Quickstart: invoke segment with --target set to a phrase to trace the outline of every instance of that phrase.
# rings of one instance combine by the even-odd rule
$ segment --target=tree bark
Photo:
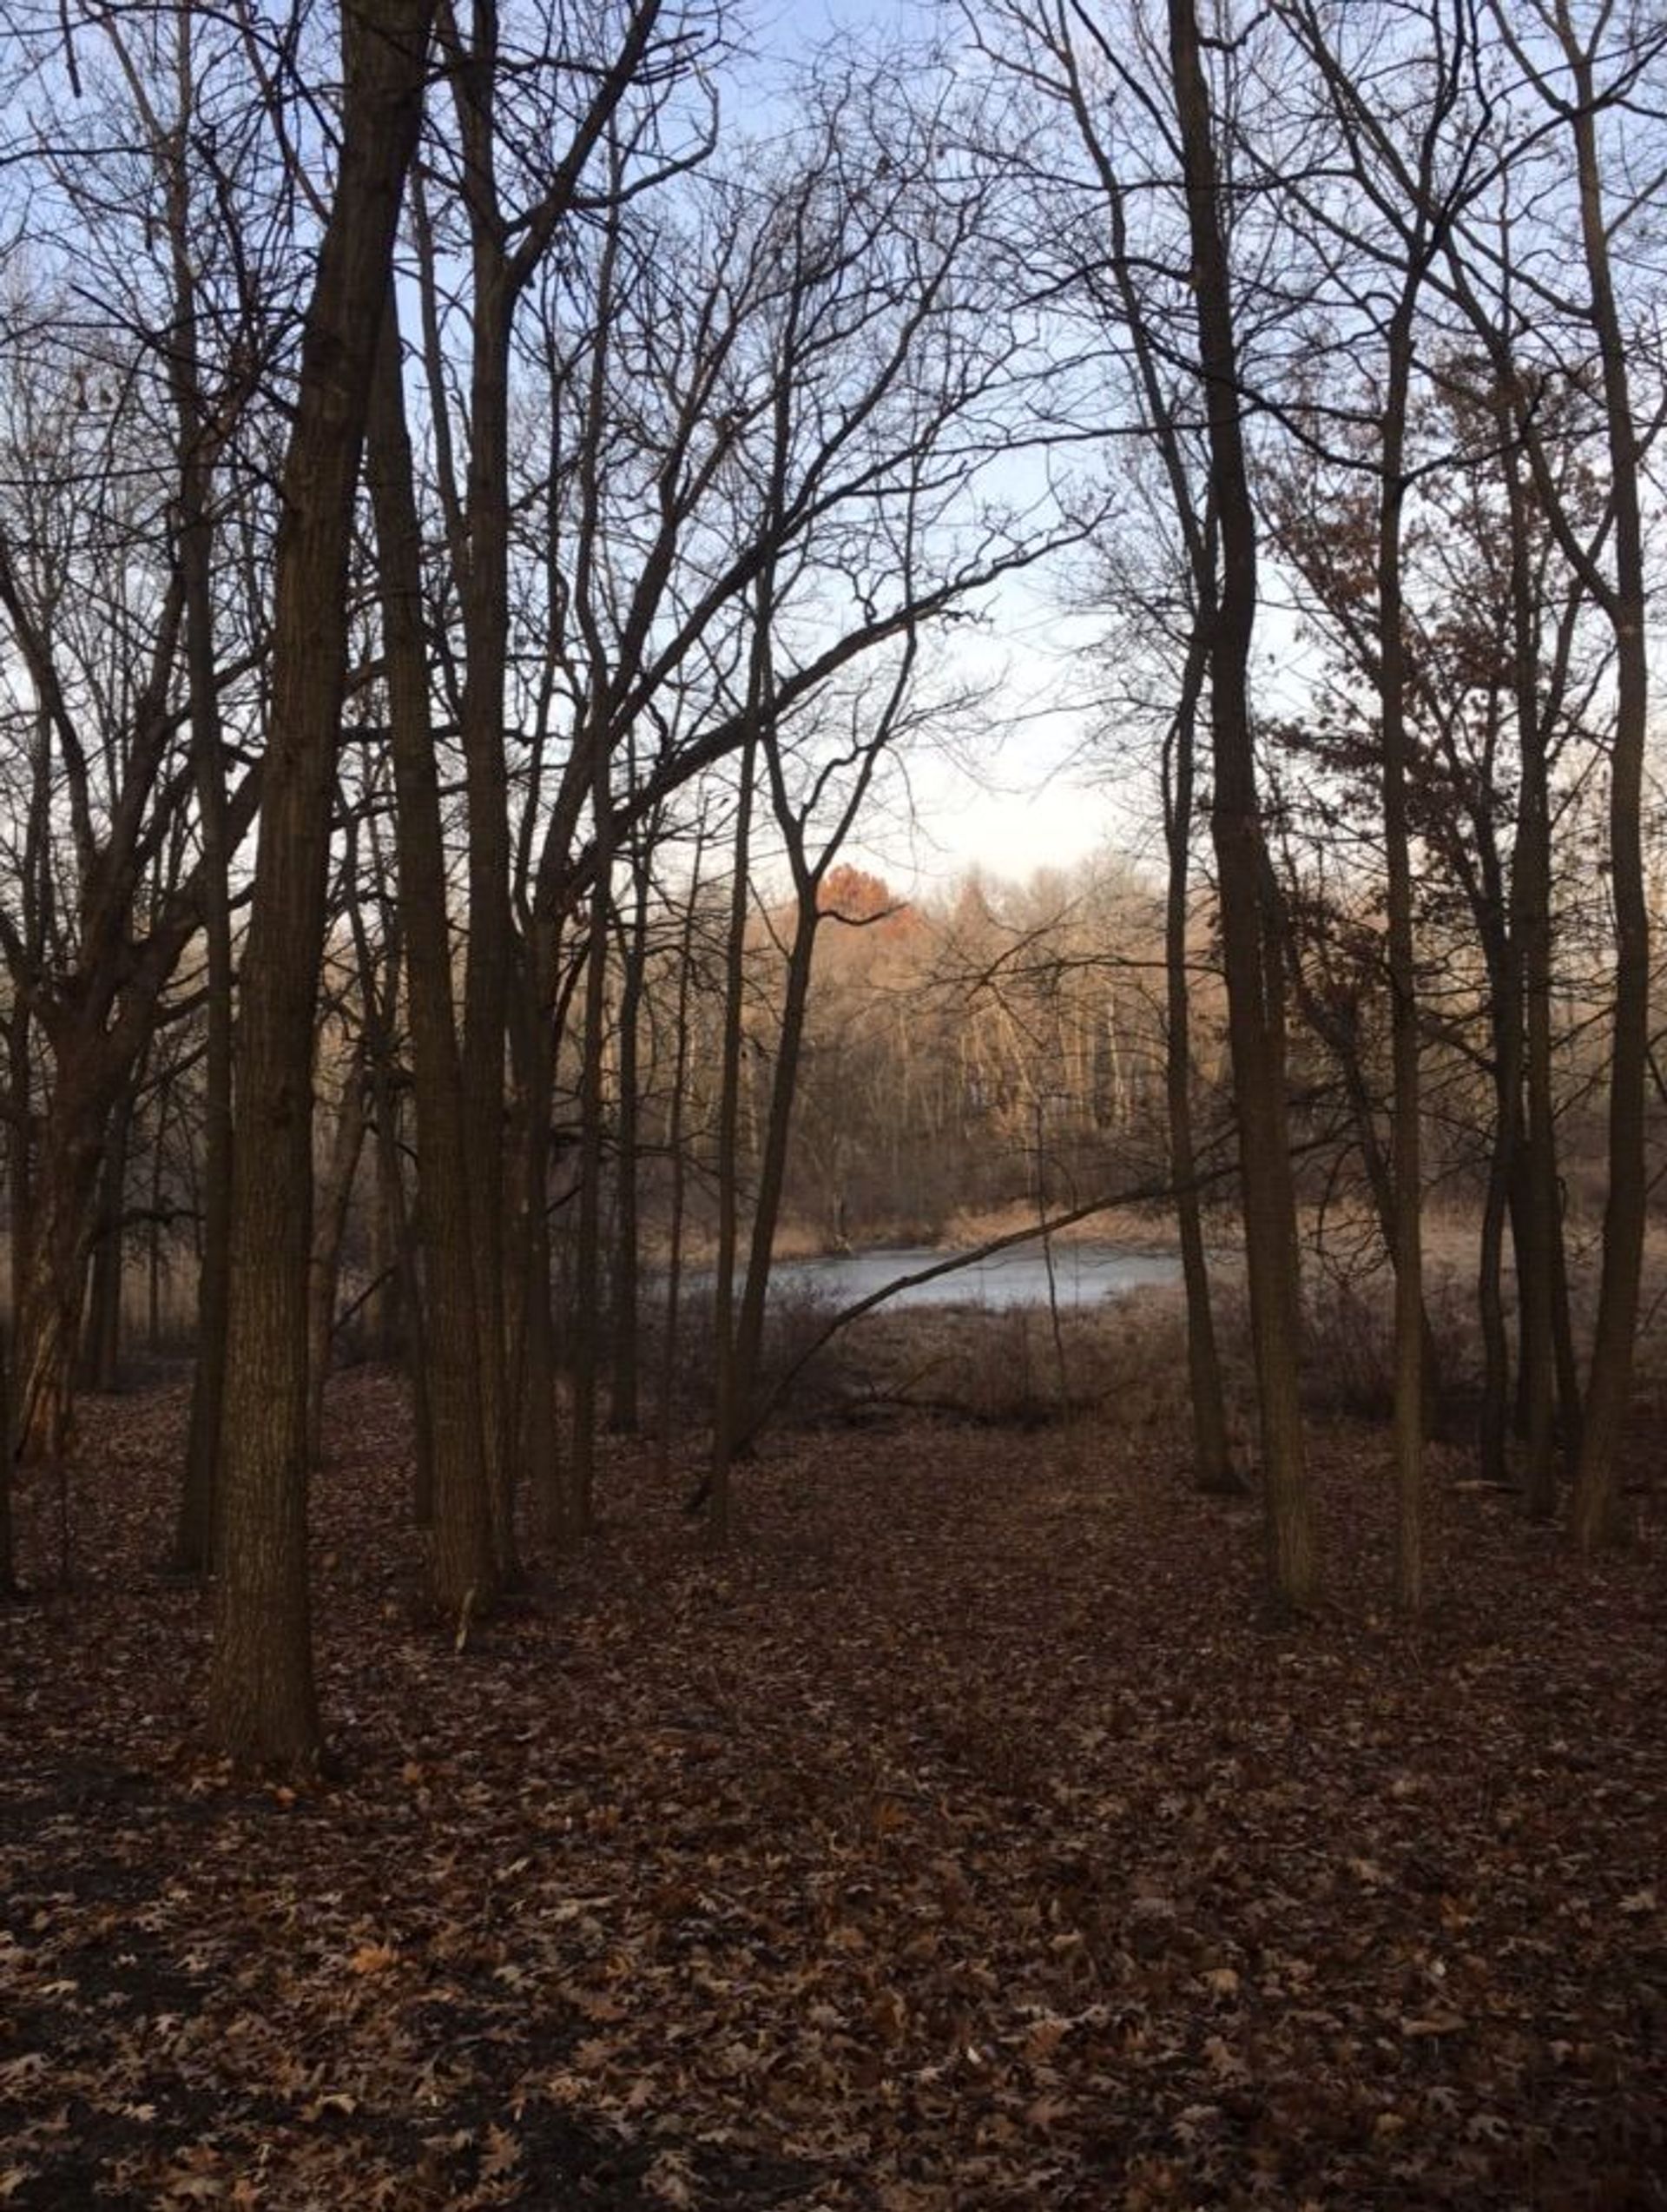
[[[199,280],[193,241],[193,190],[188,154],[196,98],[190,18],[182,12],[177,26],[178,125],[170,131],[152,122],[167,212],[175,319],[167,351],[179,457],[179,561],[183,591],[186,675],[193,774],[198,813],[202,918],[207,958],[202,1246],[197,1297],[195,1365],[172,1560],[175,1570],[194,1577],[206,1574],[213,1562],[216,1473],[225,1389],[234,1113],[234,946],[229,874],[234,842],[228,810],[216,650],[214,493],[215,467],[221,436],[203,390],[199,318]]]
[[[344,90],[338,171],[306,318],[276,553],[270,736],[238,1036],[237,1075],[244,1127],[234,1165],[227,1376],[222,1444],[221,1547],[209,1694],[209,1730],[221,1749],[245,1767],[301,1770],[317,1766],[323,1751],[312,1660],[306,1546],[306,1305],[312,1223],[312,1068],[315,999],[324,935],[330,818],[347,657],[348,567],[361,445],[400,198],[420,122],[432,0],[343,0]]]
[[[109,1123],[122,1090],[124,1060],[76,1023],[58,1028],[53,1040],[56,1078],[32,1165],[26,1243],[14,1324],[14,1449],[19,1463],[57,1466],[69,1446],[86,1272],[97,1225],[97,1195]]]
[[[133,1126],[142,1062],[123,1090],[109,1117],[99,1178],[91,1271],[82,1324],[79,1386],[96,1392],[113,1392],[120,1388],[125,1244],[126,1190]]]
[[[751,830],[758,747],[756,719],[750,722],[740,756],[727,945],[717,1144],[718,1240],[714,1285],[714,1352],[713,1430],[709,1466],[704,1489],[708,1509],[708,1538],[713,1548],[722,1548],[729,1537],[732,1463],[739,1413],[735,1286],[741,1194],[741,1104],[745,1036],[746,926],[750,889]]]
[[[697,825],[681,939],[675,1002],[674,1055],[667,1132],[670,1186],[663,1327],[656,1399],[656,1466],[662,1480],[669,1471],[680,1328],[688,1162],[685,1156],[685,1109],[690,1058],[690,1007],[695,938],[707,838],[706,814],[702,809]]]
[[[1422,1610],[1424,1575],[1423,1448],[1424,1444],[1421,1113],[1412,858],[1407,792],[1410,746],[1406,718],[1407,674],[1403,623],[1402,533],[1406,489],[1404,454],[1413,361],[1413,321],[1427,248],[1419,239],[1388,333],[1386,399],[1382,413],[1377,555],[1379,693],[1381,723],[1380,788],[1387,875],[1387,930],[1392,1038],[1394,1334],[1395,1590],[1399,1609],[1412,1617]]]
[[[513,224],[501,205],[497,170],[498,14],[496,0],[477,0],[471,43],[453,39],[454,83],[469,208],[472,352],[469,376],[469,451],[466,486],[453,523],[465,662],[460,713],[468,819],[469,934],[464,981],[463,1113],[473,1178],[471,1213],[480,1391],[488,1491],[500,1576],[516,1576],[515,1462],[511,1435],[505,1319],[504,1082],[514,946],[510,892],[511,843],[504,723],[510,627],[510,376],[514,316],[522,293],[572,208],[585,168],[649,54],[662,0],[634,0],[611,58],[591,75],[589,97],[534,208]]]
[[[325,1175],[316,1194],[308,1287],[307,1410],[306,1456],[310,1469],[321,1464],[326,1390],[333,1364],[333,1339],[340,1256],[356,1175],[366,1132],[366,1053],[362,1044],[355,1050],[347,1073]]]
[[[1104,196],[1110,232],[1112,275],[1132,347],[1137,383],[1183,544],[1190,584],[1189,627],[1174,720],[1166,742],[1162,776],[1166,876],[1164,910],[1164,1086],[1170,1174],[1176,1201],[1186,1311],[1189,1396],[1193,1441],[1194,1485],[1202,1495],[1240,1496],[1246,1486],[1233,1462],[1196,1168],[1188,931],[1199,716],[1209,670],[1218,588],[1219,545],[1213,515],[1201,508],[1182,426],[1163,374],[1162,357],[1129,244],[1128,192],[1108,149],[1070,36],[1056,44],[1061,89]]]
[[[490,1609],[498,1585],[487,1494],[484,1410],[478,1361],[474,1244],[469,1216],[477,1194],[465,1140],[463,1088],[451,981],[451,948],[438,782],[430,703],[419,521],[413,491],[413,458],[405,416],[396,300],[388,288],[370,406],[367,471],[376,533],[395,800],[396,866],[405,948],[418,1165],[417,1218],[423,1290],[422,1324],[412,1334],[412,1385],[427,1392],[433,1458],[432,1585],[436,1604],[449,1616]]]
[[[1193,1117],[1188,918],[1198,706],[1208,663],[1208,639],[1201,612],[1183,675],[1182,694],[1166,750],[1163,801],[1167,863],[1164,916],[1164,1078],[1170,1178],[1175,1188],[1186,1309],[1189,1402],[1192,1423],[1194,1487],[1204,1496],[1242,1496],[1244,1481],[1233,1463],[1199,1195]]]
[[[619,1094],[616,1174],[618,1229],[612,1302],[614,1316],[610,1425],[620,1433],[634,1436],[639,1429],[641,1351],[640,1096],[641,1027],[648,955],[651,842],[639,831],[630,840],[632,902],[628,923],[623,928],[623,978],[619,1015]],[[635,758],[628,764],[628,787],[636,782]]]
[[[1616,948],[1608,1129],[1609,1187],[1604,1218],[1599,1304],[1571,1510],[1571,1527],[1578,1548],[1585,1555],[1622,1533],[1615,1464],[1631,1404],[1648,1189],[1644,1105],[1649,1051],[1650,929],[1643,847],[1643,786],[1650,706],[1646,598],[1637,442],[1633,423],[1625,337],[1615,294],[1597,129],[1595,76],[1591,56],[1575,39],[1566,0],[1557,0],[1556,18],[1577,93],[1569,116],[1575,145],[1591,323],[1600,357],[1613,525],[1613,584],[1604,600],[1616,644],[1616,704],[1610,764],[1609,852]]]
[[[1520,1094],[1513,1086],[1509,1112],[1521,1119],[1521,1140],[1515,1144],[1512,1222],[1518,1276],[1519,1367],[1524,1433],[1523,1502],[1531,1517],[1548,1520],[1556,1511],[1555,1409],[1555,1245],[1560,1241],[1553,1106],[1552,1035],[1552,950],[1551,816],[1547,736],[1537,677],[1541,660],[1529,536],[1527,496],[1519,455],[1506,437],[1501,439],[1510,531],[1512,637],[1521,782],[1512,879],[1512,981],[1522,995],[1512,1010],[1523,1081]]]
[[[606,728],[598,716],[597,727],[583,734],[590,756],[595,877],[590,894],[581,1043],[579,1179],[576,1296],[570,1331],[572,1352],[573,1430],[570,1460],[570,1535],[580,1542],[590,1533],[593,1519],[601,1363],[602,1284],[601,1246],[605,1093],[603,1063],[606,1027],[608,961],[615,833],[615,815]]]
[[[1307,1612],[1317,1599],[1318,1561],[1299,1394],[1300,1293],[1294,1190],[1287,1134],[1279,924],[1271,905],[1249,697],[1249,664],[1256,607],[1256,531],[1244,453],[1234,310],[1209,92],[1202,69],[1195,0],[1169,0],[1170,47],[1187,197],[1213,485],[1221,536],[1221,585],[1211,644],[1212,831],[1216,855],[1242,1186],[1247,1266],[1261,1422],[1266,1545],[1270,1596],[1282,1612]]]

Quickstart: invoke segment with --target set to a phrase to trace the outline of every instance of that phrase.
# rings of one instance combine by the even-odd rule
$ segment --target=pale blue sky
[[[1089,726],[1085,715],[1058,702],[1083,696],[1092,677],[1084,672],[1085,630],[1064,617],[1049,583],[1039,578],[1004,588],[990,626],[958,649],[972,659],[978,680],[1005,679],[1002,706],[1015,727],[998,749],[970,731],[952,750],[967,763],[984,756],[978,771],[953,758],[917,752],[910,759],[907,779],[914,820],[903,822],[900,807],[880,804],[857,829],[853,843],[899,888],[939,888],[971,867],[1023,880],[1044,866],[1069,866],[1116,839],[1126,817],[1081,762]],[[754,51],[766,66],[835,39],[844,31],[883,46],[889,34],[922,33],[956,12],[946,0],[752,0],[748,10]]]

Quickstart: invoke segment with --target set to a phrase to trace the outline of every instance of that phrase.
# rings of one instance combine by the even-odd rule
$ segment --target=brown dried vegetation
[[[1084,1425],[1029,1436],[912,1418],[886,1432],[775,1437],[741,1474],[737,1548],[714,1563],[642,1450],[615,1446],[595,1549],[463,1642],[422,1618],[402,1406],[388,1379],[364,1370],[337,1383],[314,1516],[321,1671],[340,1778],[311,1793],[240,1788],[199,1749],[207,1614],[201,1596],[160,1577],[184,1404],[178,1390],[89,1404],[73,1479],[74,1586],[53,1591],[54,1502],[26,1495],[23,1558],[38,1595],[0,1615],[7,1751],[0,1781],[0,2201],[16,2208],[227,2206],[865,2208],[869,2212],[1266,2205],[1625,2212],[1667,2205],[1667,1957],[1661,1907],[1667,1763],[1662,1523],[1650,1512],[1633,1554],[1589,1568],[1433,1456],[1432,1608],[1416,1633],[1387,1618],[1389,1481],[1380,1447],[1336,1430],[1314,1451],[1330,1575],[1328,1613],[1297,1634],[1257,1625],[1259,1515],[1189,1494],[1175,1434]]]

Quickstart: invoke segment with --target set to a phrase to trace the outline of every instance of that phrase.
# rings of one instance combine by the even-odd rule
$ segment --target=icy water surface
[[[1011,1248],[899,1292],[889,1302],[895,1306],[974,1303],[994,1309],[1045,1304],[1049,1298],[1048,1268],[1038,1243]],[[952,1256],[930,1246],[870,1249],[779,1264],[771,1271],[774,1291],[809,1288],[840,1308],[855,1304],[896,1281]],[[1168,1284],[1180,1279],[1178,1258],[1108,1243],[1073,1242],[1055,1245],[1052,1258],[1057,1297],[1062,1305],[1088,1305],[1146,1284]]]

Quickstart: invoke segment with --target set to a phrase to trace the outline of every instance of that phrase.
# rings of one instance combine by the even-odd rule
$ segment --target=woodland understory
[[[1300,1628],[1268,1625],[1259,1509],[1190,1489],[1183,1422],[1111,1408],[1035,1431],[922,1416],[778,1428],[738,1475],[734,1544],[715,1558],[682,1507],[695,1459],[662,1471],[649,1444],[604,1443],[596,1541],[485,1623],[437,1634],[408,1502],[411,1449],[400,1384],[368,1365],[333,1381],[311,1530],[319,1666],[333,1771],[312,1788],[237,1783],[201,1734],[209,1601],[163,1575],[188,1394],[178,1383],[86,1402],[64,1500],[32,1479],[18,1501],[27,1601],[0,1611],[6,1762],[0,1773],[0,2202],[29,2212],[84,2206],[765,2208],[979,2212],[979,2208],[1532,2207],[1535,2212],[1641,2212],[1667,2205],[1667,1957],[1659,1889],[1667,1774],[1660,1423],[1639,1422],[1624,1453],[1637,1541],[1588,1562],[1473,1474],[1472,1449],[1430,1447],[1428,1604],[1415,1627],[1390,1610],[1393,1496],[1383,1434],[1325,1420],[1314,1430],[1313,1475],[1328,1570],[1325,1608]]]

